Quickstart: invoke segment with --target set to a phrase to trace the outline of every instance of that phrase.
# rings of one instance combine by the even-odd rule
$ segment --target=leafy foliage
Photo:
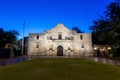
[[[107,6],[105,13],[105,17],[101,17],[100,19],[94,21],[92,26],[90,26],[91,31],[92,29],[93,43],[96,44],[106,44],[111,46],[116,52],[114,53],[119,53],[118,51],[120,48],[120,2],[118,1],[114,1],[116,2],[112,2],[111,4]]]
[[[82,33],[84,32],[80,30],[82,29],[80,29],[76,26],[75,26],[71,28],[73,29],[72,30],[77,32],[78,33]]]
[[[0,29],[0,47],[4,47],[6,43],[11,43],[15,44],[16,42],[17,37],[18,33],[18,32],[14,30],[8,31],[4,31],[1,27]]]
[[[94,25],[89,28],[92,30],[93,30],[92,33],[93,38],[93,42],[96,44],[108,44],[109,39],[109,35],[107,34],[109,31],[110,30],[109,25],[109,21],[107,21],[102,18],[101,19],[94,21]]]

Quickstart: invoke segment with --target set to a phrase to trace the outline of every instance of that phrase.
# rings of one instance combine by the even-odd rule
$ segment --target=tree
[[[90,26],[90,28],[92,31],[93,43],[96,44],[104,44],[104,45],[108,44],[109,40],[109,34],[108,33],[110,29],[109,26],[109,21],[106,20],[102,18],[101,19],[94,21],[94,25]]]
[[[0,47],[4,47],[6,45],[4,44],[10,43],[15,44],[17,39],[18,32],[14,30],[8,31],[4,31],[1,27],[0,30]]]
[[[105,13],[105,17],[103,17],[99,19],[94,21],[92,26],[90,26],[91,31],[92,29],[93,43],[98,44],[106,44],[111,46],[115,51],[115,53],[119,53],[120,52],[119,50],[120,48],[120,2],[118,1],[114,2],[111,3],[111,4],[107,6]],[[119,52],[117,52],[118,50]]]
[[[0,29],[0,47],[3,46],[4,38],[5,31],[1,28]]]
[[[110,30],[109,34],[111,38],[109,42],[109,46],[110,44],[116,51],[116,53],[120,53],[119,49],[120,51],[120,2],[118,1],[111,3],[107,8],[106,12],[105,12],[107,20],[108,18],[109,20],[110,24],[109,22],[110,26]]]
[[[72,26],[72,31],[76,31],[78,33],[82,33],[84,32],[80,30],[82,29],[80,29],[76,26],[74,26],[73,28]]]

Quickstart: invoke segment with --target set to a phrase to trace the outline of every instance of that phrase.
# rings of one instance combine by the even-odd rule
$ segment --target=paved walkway
[[[120,61],[116,60],[108,59],[97,57],[84,57],[87,59],[91,60],[102,63],[107,64],[118,66],[120,66]]]
[[[6,65],[18,63],[26,60],[29,60],[37,58],[84,58],[90,60],[91,60],[102,63],[107,64],[118,66],[120,66],[120,61],[116,60],[107,59],[98,57],[70,57],[58,56],[54,57],[56,56],[36,56],[38,57],[34,56],[32,57],[28,56],[30,57],[26,56],[21,56],[19,57],[12,58],[4,59],[0,59],[0,66],[5,66]]]
[[[20,56],[18,57],[11,58],[5,59],[0,59],[0,66],[3,66],[13,64],[21,62],[27,60],[29,58],[26,56]]]

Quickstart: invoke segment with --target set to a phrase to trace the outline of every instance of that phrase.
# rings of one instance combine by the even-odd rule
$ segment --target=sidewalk
[[[107,64],[118,66],[120,66],[120,61],[116,60],[108,59],[97,57],[85,57],[86,59],[91,60],[102,63]]]
[[[27,56],[20,56],[18,57],[11,58],[5,59],[0,59],[0,66],[5,66],[6,65],[18,63],[24,61],[28,59]]]
[[[108,59],[97,57],[71,57],[59,56],[61,57],[57,56],[56,57],[54,56],[31,56],[33,57],[27,56],[20,56],[18,57],[11,58],[5,59],[0,59],[0,66],[5,66],[6,65],[18,63],[26,60],[29,60],[37,58],[84,58],[90,60],[91,60],[102,63],[107,64],[118,66],[120,66],[120,61],[116,60]]]

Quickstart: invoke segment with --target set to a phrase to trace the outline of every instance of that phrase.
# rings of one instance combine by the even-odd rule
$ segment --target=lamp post
[[[97,47],[94,47],[95,54],[94,52],[96,58],[97,56]]]
[[[108,49],[108,54],[110,54],[111,47],[106,48]]]
[[[84,59],[85,54],[84,56],[84,47],[81,48],[82,52],[82,56]]]
[[[18,37],[20,40],[19,44],[20,43],[19,45],[21,53],[22,56],[23,54],[23,49],[24,51],[23,44],[24,44],[23,40],[23,36],[19,35],[21,36]]]
[[[23,23],[23,34],[22,38],[23,36],[22,43],[22,56],[24,53],[24,37],[25,25],[25,20]]]
[[[107,56],[110,57],[111,57],[110,54],[111,47],[107,47]]]

